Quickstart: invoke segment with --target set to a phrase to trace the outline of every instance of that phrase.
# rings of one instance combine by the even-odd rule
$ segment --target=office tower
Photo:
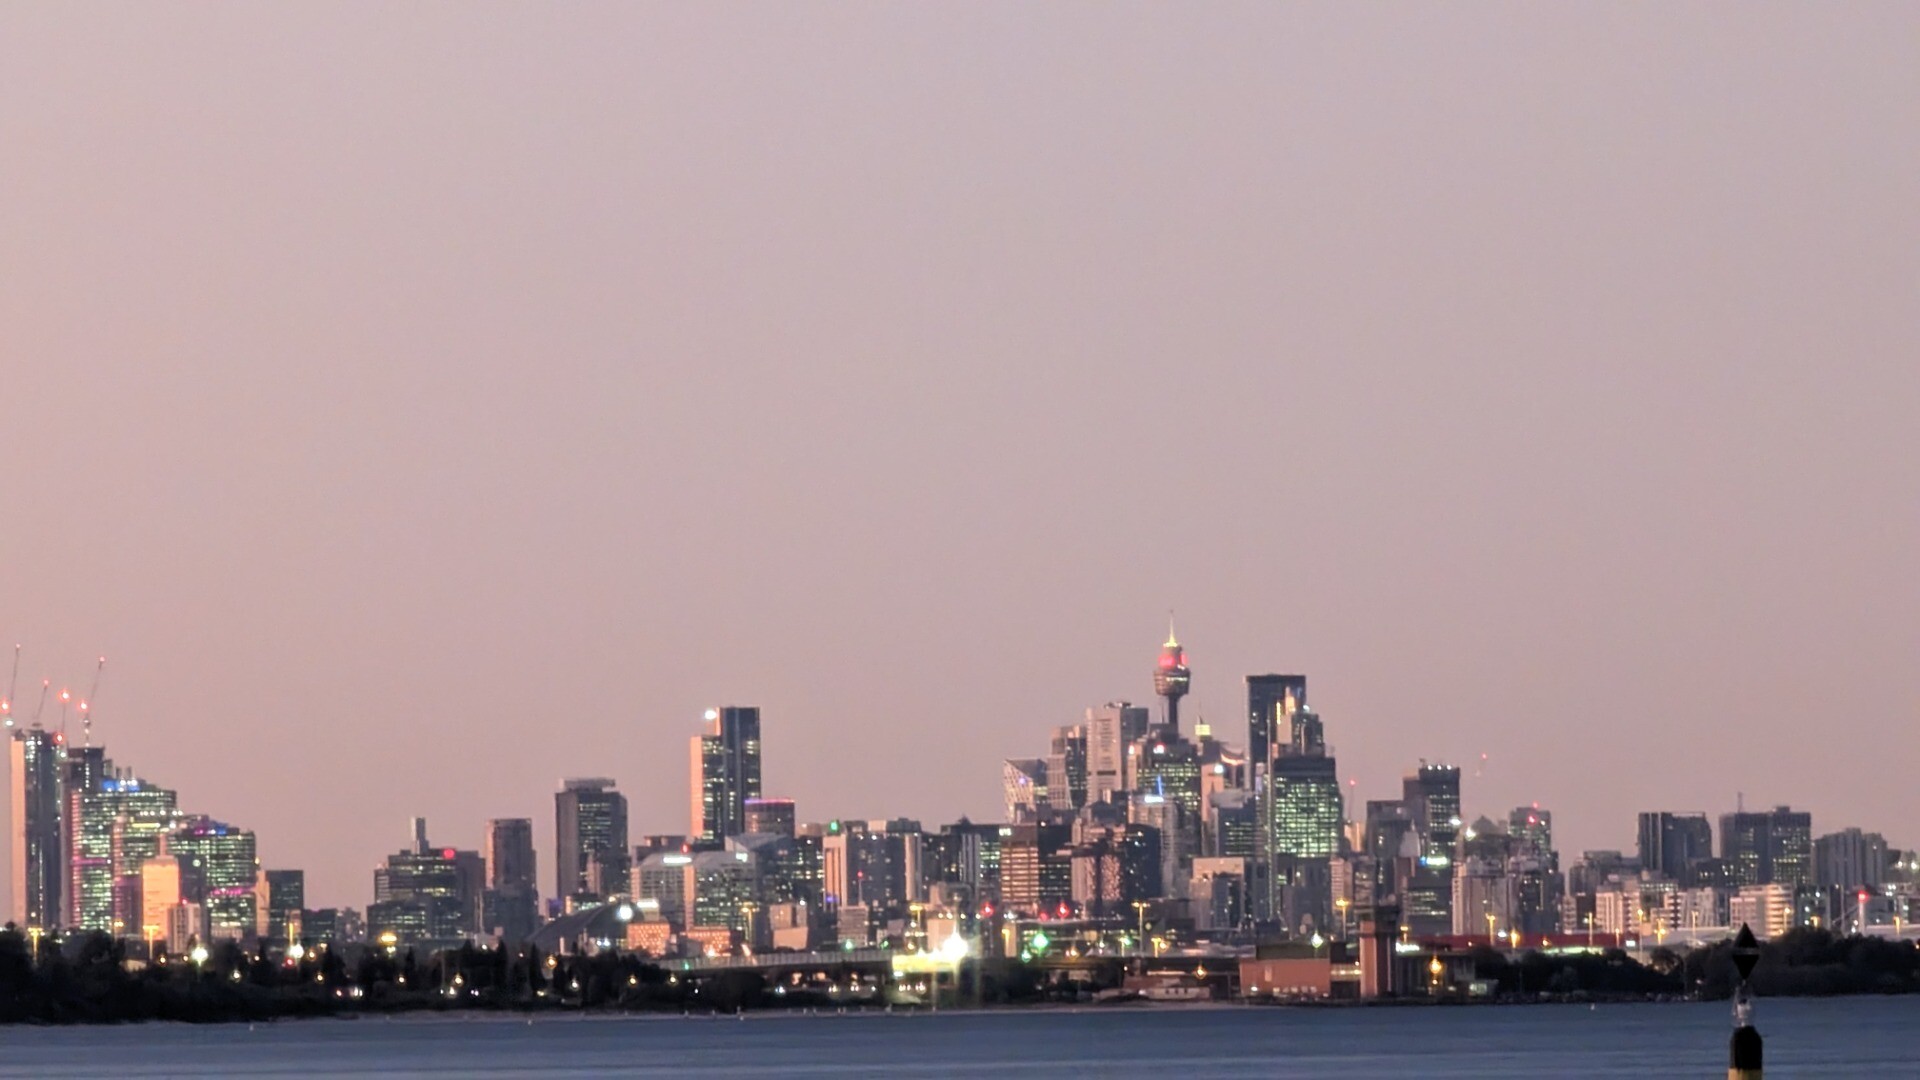
[[[1003,762],[1003,797],[1005,808],[1005,821],[1012,822],[1030,820],[1037,817],[1048,804],[1048,787],[1045,761],[1041,759],[1008,759]]]
[[[87,769],[100,768],[90,787],[76,787],[65,792],[67,804],[63,828],[67,838],[66,926],[134,936],[141,906],[136,896],[139,868],[146,858],[159,853],[162,835],[182,822],[175,793],[113,769],[112,762],[100,756]],[[101,748],[87,748],[87,753],[97,753]]]
[[[182,903],[185,897],[180,859],[170,855],[157,855],[144,861],[140,869],[141,889],[141,913],[138,934],[151,945],[158,939],[167,939],[171,909]],[[185,942],[168,939],[167,946],[174,952],[184,951]]]
[[[302,929],[300,923],[304,905],[304,871],[297,869],[265,870],[267,926],[266,937],[274,943],[284,946],[297,942]]]
[[[1179,728],[1178,708],[1180,699],[1189,691],[1191,675],[1184,652],[1174,635],[1170,624],[1169,637],[1159,655],[1154,674],[1154,690],[1165,702],[1165,724],[1176,732]]]
[[[487,875],[486,886],[491,889],[515,889],[534,890],[537,885],[536,855],[533,842],[533,822],[527,818],[489,819],[483,847]]]
[[[589,874],[591,861],[610,868],[614,862],[625,863],[628,832],[628,811],[626,797],[614,789],[616,781],[606,778],[576,778],[566,780],[556,796],[556,899],[597,895]]]
[[[1048,805],[1055,810],[1071,813],[1086,805],[1088,800],[1088,745],[1087,730],[1084,725],[1069,725],[1055,728],[1052,735],[1046,766]]]
[[[631,889],[638,905],[668,923],[676,930],[685,930],[690,924],[688,920],[692,878],[693,854],[681,852],[657,852],[642,859],[634,869]]]
[[[1516,839],[1548,859],[1557,870],[1557,854],[1554,850],[1552,838],[1552,816],[1550,811],[1542,809],[1537,804],[1527,807],[1518,807],[1511,811],[1508,820],[1509,833]]]
[[[1267,893],[1265,911],[1282,919],[1290,931],[1303,932],[1332,925],[1332,882],[1330,860],[1339,853],[1344,822],[1344,807],[1335,758],[1328,754],[1320,718],[1303,705],[1295,705],[1283,726],[1268,732],[1270,738],[1285,737],[1285,743],[1269,743],[1264,792],[1261,801]]]
[[[256,932],[258,914],[255,893],[259,869],[254,833],[201,815],[184,821],[167,839],[168,852],[180,858],[184,878],[190,880],[194,890],[191,900],[202,905],[211,937],[240,939]]]
[[[481,930],[509,942],[518,942],[530,937],[538,925],[537,861],[533,841],[533,822],[526,818],[489,819],[484,840],[483,853],[486,870],[486,885],[481,902]]]
[[[1403,800],[1408,806],[1416,830],[1421,838],[1421,857],[1439,866],[1447,866],[1452,858],[1461,824],[1460,769],[1454,766],[1423,764],[1405,777],[1403,783]]]
[[[1264,674],[1247,676],[1248,710],[1248,736],[1247,759],[1255,768],[1263,770],[1273,754],[1274,747],[1290,741],[1293,715],[1307,706],[1307,688],[1305,675]]]
[[[691,740],[691,831],[705,845],[719,845],[728,837],[745,831],[745,801],[762,797],[760,712],[756,707],[709,708],[705,713],[705,731]]]
[[[1880,833],[1866,833],[1854,826],[1819,838],[1814,843],[1815,884],[1832,894],[1841,894],[1850,902],[1852,893],[1860,889],[1877,890],[1886,882],[1891,859],[1887,842]]]
[[[9,917],[17,926],[51,928],[61,924],[64,912],[65,851],[61,829],[62,801],[60,791],[62,740],[38,726],[13,732],[10,744],[12,909]]]
[[[796,817],[794,800],[781,798],[754,798],[746,800],[744,808],[746,833],[794,837],[796,829]]]
[[[1721,858],[1729,864],[1735,884],[1741,886],[1777,884],[1792,886],[1813,884],[1811,814],[1780,806],[1771,811],[1734,813],[1721,816]]]
[[[487,873],[486,861],[480,852],[434,847],[417,842],[424,837],[424,822],[416,818],[417,825],[407,849],[388,856],[384,865],[376,869],[374,885],[375,902],[367,909],[367,921],[376,938],[385,933],[393,933],[397,944],[424,944],[435,947],[448,947],[466,941],[478,932]]]
[[[1116,795],[1128,789],[1128,749],[1147,733],[1149,725],[1148,709],[1120,701],[1088,709],[1086,715],[1088,775],[1087,803],[1113,802]]]
[[[1009,827],[1001,839],[1000,870],[1000,895],[1005,911],[1022,914],[1055,913],[1060,904],[1072,902],[1071,829],[1067,826],[1015,824]]]
[[[963,887],[971,897],[990,902],[998,898],[1002,833],[1009,827],[994,823],[973,823],[963,818],[958,822],[942,826],[939,832],[928,837],[926,855],[929,882]]]
[[[1659,873],[1675,881],[1687,880],[1691,870],[1698,862],[1712,857],[1711,825],[1704,813],[1641,812],[1638,816],[1637,852],[1641,865],[1645,870]]]

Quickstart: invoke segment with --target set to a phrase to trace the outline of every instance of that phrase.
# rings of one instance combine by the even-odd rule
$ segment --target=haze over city
[[[637,833],[687,831],[687,741],[713,704],[762,708],[768,794],[795,798],[803,818],[999,816],[1001,764],[1105,700],[1151,701],[1153,659],[1172,608],[1194,675],[1184,712],[1242,739],[1246,674],[1301,670],[1358,798],[1390,796],[1418,758],[1459,763],[1468,815],[1550,805],[1563,851],[1631,845],[1635,811],[1794,804],[1824,828],[1867,824],[1916,843],[1914,653],[1920,637],[1920,362],[1920,38],[1906,5],[1742,9],[1520,6],[1460,12],[1333,7],[401,7],[13,7],[0,17],[0,391],[7,509],[0,527],[0,640],[25,644],[18,697],[30,708],[41,678],[79,689],[106,655],[95,740],[197,809],[256,830],[263,864],[305,867],[311,904],[365,904],[372,868],[425,815],[439,841],[473,847],[487,818],[531,816],[545,861],[562,776],[617,777]]]

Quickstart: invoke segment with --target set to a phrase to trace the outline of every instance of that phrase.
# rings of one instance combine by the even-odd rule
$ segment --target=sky
[[[1909,4],[1136,5],[1059,3],[757,5],[18,4],[0,10],[0,637],[23,645],[18,696],[29,711],[42,677],[81,690],[104,654],[94,739],[187,807],[256,830],[264,864],[307,869],[309,906],[368,903],[374,868],[424,815],[436,843],[478,847],[486,818],[532,816],[551,889],[553,794],[564,776],[612,775],[631,801],[634,834],[687,829],[687,741],[710,704],[761,706],[768,794],[796,798],[801,818],[998,816],[1001,759],[1044,754],[1049,730],[1110,699],[1144,700],[1171,609],[1195,675],[1186,715],[1244,742],[1246,674],[1300,670],[1357,799],[1391,797],[1419,759],[1460,762],[1469,817],[1536,802],[1553,811],[1561,850],[1632,847],[1635,812],[1794,804],[1823,831],[1857,824],[1920,847],[1915,670],[1920,607],[1920,10]]]

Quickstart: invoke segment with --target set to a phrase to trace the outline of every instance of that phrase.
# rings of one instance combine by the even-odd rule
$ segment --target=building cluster
[[[1052,731],[1040,756],[1003,762],[1004,820],[924,826],[908,818],[805,822],[792,802],[763,791],[761,711],[741,705],[709,709],[689,743],[688,822],[684,833],[633,835],[625,797],[612,777],[567,778],[555,795],[553,870],[542,888],[531,818],[489,820],[479,852],[433,844],[423,818],[374,874],[372,901],[363,909],[307,909],[300,870],[261,870],[252,833],[181,809],[175,794],[115,766],[98,746],[75,747],[37,724],[11,732],[13,922],[31,932],[104,931],[164,952],[228,937],[272,949],[360,943],[394,950],[499,940],[563,952],[613,948],[688,958],[788,950],[925,949],[957,934],[984,955],[1021,956],[1068,948],[1075,956],[1189,949],[1305,951],[1259,969],[1271,988],[1285,964],[1328,967],[1337,953],[1376,973],[1419,949],[1601,947],[1713,940],[1744,921],[1765,937],[1805,924],[1865,931],[1907,922],[1920,902],[1920,860],[1857,828],[1816,836],[1809,814],[1785,808],[1722,815],[1717,836],[1704,813],[1641,813],[1635,851],[1590,851],[1563,868],[1549,811],[1536,805],[1467,821],[1457,766],[1421,761],[1404,775],[1398,797],[1351,804],[1304,674],[1248,675],[1244,742],[1219,739],[1203,719],[1183,726],[1180,708],[1194,678],[1185,650],[1170,633],[1153,669],[1154,707],[1113,700]]]

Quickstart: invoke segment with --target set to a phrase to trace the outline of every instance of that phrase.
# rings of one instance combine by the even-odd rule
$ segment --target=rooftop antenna
[[[14,719],[12,713],[12,705],[17,683],[21,648],[21,644],[16,644],[8,690],[5,698],[0,700],[0,717],[4,717],[4,727],[11,729],[14,725]]]
[[[78,707],[83,725],[84,746],[91,747],[91,725],[92,721],[91,704],[96,696],[105,661],[105,656],[100,655],[88,695],[79,702]]]

